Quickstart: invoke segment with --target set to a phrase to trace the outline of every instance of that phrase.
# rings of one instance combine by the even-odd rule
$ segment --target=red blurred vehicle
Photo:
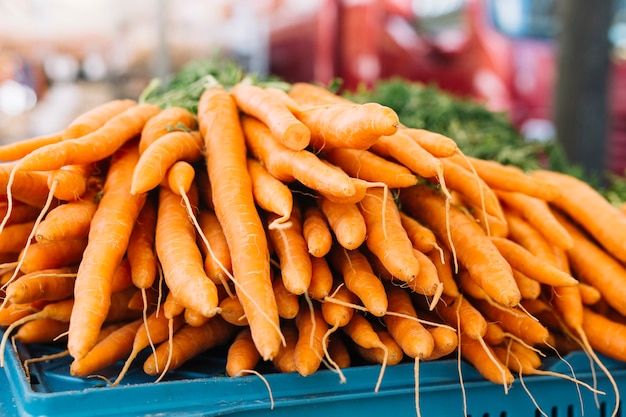
[[[335,77],[342,79],[346,89],[354,89],[360,84],[371,85],[377,80],[397,76],[412,80],[435,84],[446,91],[483,100],[491,110],[507,112],[525,137],[536,140],[544,140],[554,137],[552,114],[556,67],[555,43],[557,0],[319,0],[318,7],[309,9],[307,13],[273,24],[270,36],[270,72],[290,81],[314,81],[328,83]],[[608,146],[611,150],[608,166],[612,171],[622,173],[626,167],[626,34],[626,0],[616,0],[618,8],[610,32],[615,50],[611,78],[611,135]]]

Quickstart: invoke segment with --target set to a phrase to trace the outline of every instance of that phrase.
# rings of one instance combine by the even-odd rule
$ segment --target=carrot
[[[143,365],[143,369],[146,374],[155,376],[161,369],[163,372],[176,369],[189,360],[193,358],[200,353],[214,347],[227,343],[235,335],[236,327],[231,325],[223,320],[218,316],[214,316],[203,325],[195,327],[189,325],[185,325],[175,332],[171,343],[163,343],[159,345],[153,355],[149,356],[145,361]]]
[[[128,288],[132,285],[132,281],[130,268],[130,264],[127,257],[124,257],[118,264],[114,272],[111,283],[111,291],[116,292],[124,290]]]
[[[538,298],[541,294],[542,290],[542,284],[538,281],[530,277],[524,273],[517,269],[513,268],[513,275],[521,294],[522,298],[526,300],[534,300]],[[564,288],[563,286],[554,288]]]
[[[449,158],[441,158],[446,185],[451,189],[461,194],[464,200],[472,205],[483,208],[485,212],[497,218],[504,219],[501,205],[493,189],[479,176],[477,176],[469,169]]]
[[[341,103],[314,105],[307,105],[307,103],[299,102],[303,105],[301,110],[295,110],[294,114],[311,131],[310,146],[317,150],[336,148],[369,149],[381,136],[394,134],[398,129],[399,122],[398,115],[390,108],[377,103],[366,103],[362,104],[350,103]]]
[[[19,320],[36,312],[40,311],[50,302],[46,300],[39,300],[34,302],[21,304],[13,303],[7,303],[0,311],[0,326],[6,327]]]
[[[8,219],[11,216],[13,199],[37,207],[43,207],[46,203],[49,190],[48,184],[49,172],[21,172],[23,171],[12,172],[18,164],[14,164],[4,164],[0,165],[0,189],[4,190],[3,193],[8,200],[4,220],[5,224]],[[9,187],[11,200],[8,195]]]
[[[626,307],[623,302],[626,292],[626,269],[624,265],[604,250],[598,244],[591,240],[574,224],[563,216],[555,212],[559,221],[567,230],[574,240],[573,248],[566,250],[573,274],[582,281],[593,286],[599,291],[606,302],[622,314],[626,314]]]
[[[262,87],[250,84],[239,83],[232,87],[230,91],[241,111],[260,120],[266,124],[276,139],[289,149],[298,150],[303,150],[309,145],[311,137],[311,133],[307,126],[297,119],[284,102],[273,94]]]
[[[423,148],[434,156],[439,157],[447,157],[452,156],[460,151],[455,141],[452,139],[442,134],[432,131],[424,129],[402,127],[401,131],[412,138]]]
[[[327,349],[328,353],[328,357],[336,364],[339,369],[346,368],[350,366],[352,362],[352,359],[347,345],[343,339],[340,334],[332,334],[329,338],[328,347]]]
[[[22,250],[29,240],[31,232],[35,224],[34,220],[21,223],[7,225],[0,233],[0,252],[18,253]]]
[[[136,101],[129,99],[114,99],[101,104],[79,115],[69,123],[64,130],[62,138],[64,140],[79,138],[100,128],[108,121],[115,116],[137,105]]]
[[[491,347],[482,344],[478,341],[461,334],[461,342],[459,346],[462,357],[474,366],[477,371],[487,380],[497,384],[508,385],[512,383],[514,378],[510,371],[501,361],[497,359]]]
[[[549,331],[544,325],[526,313],[519,309],[503,306],[497,307],[490,303],[484,300],[474,300],[475,305],[485,316],[489,320],[497,322],[504,330],[513,334],[530,345],[540,345],[545,343],[549,336]]]
[[[73,295],[74,284],[76,275],[76,267],[64,267],[38,271],[23,275],[18,279],[10,283],[6,288],[5,299],[12,303],[27,303],[39,300],[61,300],[69,297]]]
[[[294,203],[292,193],[288,186],[270,174],[261,163],[254,159],[248,157],[247,162],[248,170],[252,184],[253,196],[258,206],[267,211],[278,215],[275,221],[269,225],[270,229],[278,227],[285,224],[289,219],[291,215]]]
[[[487,329],[483,339],[488,345],[495,346],[500,344],[504,342],[508,335],[505,332],[500,325],[494,322],[487,322]]]
[[[318,258],[325,256],[330,250],[332,244],[333,238],[331,230],[326,218],[318,205],[311,205],[304,208],[303,215],[302,233],[307,243],[308,250],[311,255]]]
[[[518,192],[547,201],[552,201],[561,194],[561,190],[548,181],[526,173],[517,167],[509,165],[504,165],[496,161],[482,159],[458,154],[450,159],[467,168],[473,167],[481,178],[490,188],[503,191]]]
[[[110,165],[99,204],[91,222],[88,240],[77,274],[74,295],[76,303],[70,324],[70,330],[68,336],[68,350],[74,359],[81,359],[96,343],[98,333],[105,319],[110,303],[111,286],[115,269],[125,254],[132,228],[145,201],[145,196],[130,196],[130,178],[138,157],[136,143],[131,142],[117,152]]]
[[[381,156],[387,156],[392,158],[409,169],[412,172],[423,178],[435,178],[441,175],[443,168],[441,160],[431,154],[427,151],[403,131],[401,130],[394,134],[380,137],[378,141],[371,146],[371,151]]]
[[[550,202],[553,206],[560,209],[569,216],[600,243],[607,251],[622,262],[626,261],[626,217],[614,206],[588,184],[572,176],[550,171],[535,171],[532,175],[553,183],[561,189],[560,197]]]
[[[144,193],[158,186],[168,169],[177,161],[195,162],[202,158],[203,141],[198,131],[191,132],[185,131],[172,131],[160,137],[142,152],[138,162],[133,173],[133,179],[131,187],[131,194],[137,194]]]
[[[413,254],[419,264],[419,272],[417,276],[407,282],[407,286],[413,291],[419,294],[435,297],[433,302],[436,302],[440,292],[443,290],[443,285],[439,277],[438,270],[431,258],[422,252],[415,249],[413,249]]]
[[[348,99],[337,94],[336,94],[324,87],[316,84],[305,82],[295,82],[291,84],[287,96],[294,100],[297,104],[304,105],[335,104],[344,104],[353,103]]]
[[[30,153],[19,161],[14,168],[19,171],[42,170],[55,170],[67,165],[83,165],[96,162],[112,155],[127,142],[137,136],[147,121],[161,110],[152,104],[141,104],[132,107],[110,119],[100,128],[93,132],[75,139],[70,139],[42,147]]]
[[[462,201],[462,205],[466,207],[469,213],[487,234],[491,236],[502,237],[507,237],[509,233],[509,226],[505,219],[497,217],[487,212],[481,207],[469,203],[465,201]]]
[[[152,196],[148,196],[138,216],[130,236],[127,248],[127,256],[130,268],[132,282],[137,288],[146,289],[152,286],[157,275],[158,260],[157,259],[154,246],[157,217],[157,203]]]
[[[89,179],[94,169],[93,164],[84,164],[82,165],[67,165],[53,171],[48,178],[48,184],[50,191],[54,197],[60,200],[69,201],[77,200],[87,191],[89,184]]]
[[[139,144],[139,151],[142,155],[147,148],[162,136],[176,130],[191,131],[197,127],[197,123],[196,116],[188,110],[182,107],[174,106],[162,110],[149,120],[145,124],[141,130]]]
[[[357,345],[356,349],[359,355],[366,360],[370,362],[391,365],[395,365],[400,363],[405,355],[402,349],[389,333],[378,326],[375,326],[374,329],[378,337],[385,347],[386,349],[377,347],[371,348],[363,348]]]
[[[335,148],[324,151],[324,158],[333,164],[341,168],[350,176],[370,182],[383,182],[390,188],[405,188],[417,184],[418,180],[416,175],[403,165],[390,161],[367,150],[363,150],[347,148]]]
[[[315,303],[311,312],[307,306],[301,306],[298,314],[294,320],[298,329],[298,339],[294,349],[294,362],[296,370],[300,375],[305,376],[309,375],[315,372],[321,364],[325,349],[324,344],[324,337],[328,329],[328,326],[323,317],[319,304]]]
[[[284,284],[284,281],[279,273],[273,281],[273,287],[277,304],[279,316],[284,319],[291,319],[295,318],[299,310],[299,297],[287,289]]]
[[[200,245],[203,252],[204,260],[204,268],[207,275],[214,283],[219,284],[226,283],[232,273],[232,268],[231,257],[227,242],[222,227],[213,211],[209,209],[201,209],[198,215],[198,219],[202,232],[209,243],[212,253],[207,253],[208,251],[205,245]]]
[[[437,276],[443,287],[443,294],[449,295],[454,297],[460,295],[458,285],[454,278],[452,267],[452,261],[450,251],[442,245],[438,246],[440,250],[432,250],[426,254],[434,265],[437,271]]]
[[[247,326],[239,331],[230,345],[228,349],[226,361],[226,372],[228,376],[234,377],[248,374],[246,371],[254,369],[260,361],[260,356],[254,344],[250,330]]]
[[[72,361],[70,368],[70,375],[74,376],[85,377],[108,368],[126,356],[131,352],[136,332],[142,324],[142,320],[138,319],[128,323],[115,331],[100,341],[81,359]]]
[[[458,346],[458,337],[455,331],[447,327],[433,326],[426,327],[432,337],[434,342],[434,348],[429,357],[424,359],[430,361],[446,357],[454,352]]]
[[[355,312],[354,306],[358,303],[358,298],[355,294],[348,290],[342,282],[339,281],[334,284],[333,289],[330,295],[325,297],[321,305],[322,316],[328,325],[335,327],[344,327],[350,320]]]
[[[412,302],[410,294],[406,291],[392,285],[386,285],[389,304],[389,312],[395,314],[388,314],[384,316],[384,320],[389,332],[396,342],[401,346],[404,353],[411,358],[420,359],[428,358],[434,349],[434,341],[431,335],[428,331],[418,320],[418,315]]]
[[[63,131],[33,137],[1,145],[0,148],[0,161],[5,162],[18,160],[35,150],[43,146],[61,141],[62,139]]]
[[[82,258],[88,242],[87,238],[81,238],[77,239],[70,239],[60,240],[31,244],[26,252],[21,252],[20,257],[21,265],[20,269],[23,273],[27,273],[42,270],[62,267],[76,264],[80,262]]]
[[[511,267],[482,229],[472,220],[455,207],[450,207],[449,214],[450,228],[446,220],[446,203],[442,197],[424,186],[416,186],[400,195],[404,210],[417,219],[431,228],[439,239],[446,241],[449,250],[456,254],[460,265],[467,269],[472,279],[492,298],[505,305],[513,306],[519,303],[521,296],[514,279]],[[451,245],[446,240],[449,232]]]
[[[318,205],[325,217],[338,242],[346,249],[356,249],[365,241],[367,234],[367,227],[365,221],[361,212],[356,204],[347,204],[335,203],[323,197],[317,199]]]
[[[175,194],[167,188],[160,187],[155,238],[156,253],[163,270],[165,282],[175,298],[186,307],[193,309],[207,317],[212,317],[217,313],[218,301],[217,287],[206,275],[201,253],[196,243],[196,232],[181,201],[181,197]]]
[[[275,368],[281,372],[286,373],[296,373],[296,368],[294,358],[295,347],[298,341],[298,330],[293,322],[288,322],[283,326],[282,330],[285,340],[284,344],[280,346],[278,353],[272,358],[272,362]]]
[[[307,291],[312,275],[312,269],[311,260],[306,243],[302,234],[301,219],[301,215],[298,206],[294,206],[288,226],[283,226],[277,229],[273,229],[269,228],[267,235],[279,261],[282,279],[286,289],[294,294],[300,295]],[[275,222],[278,218],[277,214],[269,213],[267,218],[268,226]]]
[[[352,178],[342,171],[333,168],[320,160],[318,156],[306,150],[294,151],[281,145],[272,135],[270,129],[254,118],[243,116],[241,122],[247,147],[251,154],[264,165],[268,172],[281,181],[289,183],[297,180],[305,186],[311,189],[340,198],[355,196],[356,190]]]
[[[330,269],[326,257],[319,258],[311,256],[312,276],[307,292],[310,297],[314,299],[321,300],[330,294],[333,283],[333,275]]]
[[[37,218],[41,211],[41,207],[36,207],[19,201],[15,201],[13,205],[10,216],[7,220],[7,225],[11,224],[22,223],[33,220]],[[0,216],[4,217],[7,212],[8,204],[5,200],[4,202],[0,202]]]
[[[58,340],[58,338],[66,333],[69,327],[69,323],[65,321],[61,321],[48,318],[42,318],[27,322],[20,326],[18,330],[14,333],[13,339],[19,341],[24,344],[36,344],[52,343]]]
[[[380,279],[376,276],[366,256],[358,250],[348,250],[337,244],[331,249],[330,258],[330,262],[334,269],[340,273],[342,277],[347,289],[353,293],[361,300],[367,311],[376,316],[381,317],[386,313],[388,305],[387,298],[383,284]]]
[[[590,285],[581,282],[577,285],[581,298],[583,305],[591,306],[597,303],[601,300],[602,296],[598,289]],[[568,288],[567,286],[562,288]]]
[[[626,358],[626,325],[622,323],[612,320],[601,314],[596,313],[592,309],[585,307],[583,310],[583,329],[592,347],[599,352],[609,357],[622,361]]]
[[[420,265],[413,252],[413,246],[402,224],[399,212],[392,195],[388,190],[379,188],[370,188],[363,199],[359,204],[360,211],[366,224],[367,238],[365,242],[369,250],[380,259],[385,268],[395,277],[402,281],[408,282],[416,278],[419,273]]]
[[[242,304],[237,296],[231,297],[226,297],[221,300],[219,306],[219,313],[224,320],[231,324],[238,326],[249,326],[248,320],[244,311]]]
[[[422,224],[415,219],[404,212],[400,212],[401,223],[405,230],[411,242],[413,247],[425,253],[427,253],[437,248],[438,248],[437,240],[432,230]]]
[[[441,299],[442,302],[436,304],[435,309],[438,315],[449,325],[459,330],[459,334],[462,333],[468,337],[477,340],[484,337],[487,332],[488,323],[483,314],[476,308],[472,302],[462,295],[456,297],[452,297],[444,295]]]
[[[551,245],[541,232],[533,225],[527,221],[516,211],[511,209],[505,208],[505,214],[507,222],[509,226],[509,233],[507,237],[527,250],[534,255],[555,266],[562,270],[557,264],[557,262],[555,250],[561,247]]]
[[[553,245],[563,249],[567,249],[571,248],[573,244],[572,239],[567,232],[554,217],[547,201],[518,192],[508,192],[496,190],[496,194],[505,207],[507,206],[519,212],[523,218],[537,229],[544,237],[549,242]]]
[[[266,234],[254,203],[251,181],[247,171],[245,139],[239,121],[237,107],[231,95],[219,86],[205,90],[200,99],[198,107],[198,117],[200,129],[205,141],[207,168],[216,215],[222,226],[230,249],[236,288],[250,325],[255,343],[262,356],[266,361],[277,353],[282,338],[280,333],[278,312],[272,288]],[[237,211],[233,213],[233,207],[237,207]]]
[[[96,199],[97,191],[93,190],[86,193],[82,198],[62,204],[50,210],[44,219],[39,224],[36,229],[35,238],[38,242],[47,242],[56,240],[86,238],[88,235],[92,219],[97,207],[97,203]]]
[[[566,286],[575,285],[579,282],[574,277],[558,268],[548,261],[533,254],[522,246],[506,238],[492,237],[491,240],[513,268],[518,270],[524,274],[544,284],[555,286]]]

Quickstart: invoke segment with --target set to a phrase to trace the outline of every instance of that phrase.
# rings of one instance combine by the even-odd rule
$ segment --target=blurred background
[[[0,0],[0,144],[60,130],[76,115],[107,100],[119,97],[137,98],[152,77],[167,77],[193,59],[207,57],[219,52],[237,61],[246,71],[280,76],[287,81],[312,81],[328,84],[339,78],[345,90],[374,86],[377,81],[394,77],[431,84],[453,94],[478,100],[493,111],[504,112],[527,141],[545,141],[558,138],[573,161],[583,164],[591,173],[609,170],[621,174],[626,167],[626,0],[333,0],[89,0]]]

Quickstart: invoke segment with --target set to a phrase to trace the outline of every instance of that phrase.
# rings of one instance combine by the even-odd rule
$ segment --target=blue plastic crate
[[[109,387],[98,379],[75,378],[68,374],[70,359],[66,358],[30,365],[32,379],[28,382],[20,360],[53,352],[49,346],[18,346],[18,352],[10,348],[5,354],[5,373],[12,399],[6,395],[0,401],[0,411],[26,416],[72,417],[121,415],[126,416],[205,416],[325,416],[416,416],[413,363],[388,366],[379,392],[373,392],[381,367],[369,365],[344,369],[347,383],[341,383],[337,374],[325,369],[306,377],[295,374],[266,374],[273,393],[274,408],[270,409],[270,399],[266,385],[256,376],[225,378],[223,356],[208,353],[172,372],[165,381],[154,383],[138,369],[131,371],[119,386]],[[579,391],[573,383],[559,378],[543,376],[524,377],[525,385],[541,409],[550,417],[611,416],[615,397],[607,377],[597,370],[597,388],[607,393],[596,397],[582,386]],[[486,381],[469,365],[463,363],[461,370],[463,376],[468,416],[474,417],[532,417],[541,415],[518,379],[505,395],[503,387]],[[456,359],[420,363],[419,403],[422,416],[455,417],[463,415],[463,399]],[[592,385],[593,381],[589,360],[583,353],[574,353],[566,357],[578,378]],[[603,358],[622,390],[626,391],[626,364]],[[569,366],[555,358],[548,358],[545,367],[563,373],[570,373]],[[116,366],[104,372],[105,376],[114,377],[120,369]]]

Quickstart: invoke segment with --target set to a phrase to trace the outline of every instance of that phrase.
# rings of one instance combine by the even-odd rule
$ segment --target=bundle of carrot
[[[151,103],[149,99],[114,100],[84,113],[56,134],[0,146],[0,180],[3,191],[0,251],[2,262],[0,325],[5,327],[1,348],[11,339],[23,343],[63,343],[72,359],[70,374],[88,377],[123,360],[124,366],[112,385],[118,384],[143,350],[151,351],[142,365],[144,373],[160,378],[195,356],[218,346],[226,347],[225,370],[230,377],[255,373],[261,363],[271,364],[276,371],[308,375],[323,367],[337,371],[361,363],[378,363],[383,367],[406,361],[426,361],[455,357],[470,363],[488,380],[509,387],[515,377],[540,373],[543,355],[582,348],[607,373],[595,351],[626,361],[626,216],[586,184],[570,176],[546,170],[528,172],[498,163],[464,156],[452,139],[431,131],[403,126],[393,110],[375,103],[358,104],[311,83],[294,83],[282,89],[255,83],[244,77],[232,85],[205,82],[194,108]]]

